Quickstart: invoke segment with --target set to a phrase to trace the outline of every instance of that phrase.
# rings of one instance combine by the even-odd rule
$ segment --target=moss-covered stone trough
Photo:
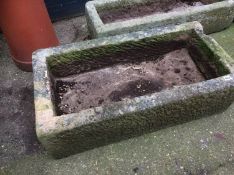
[[[39,140],[54,157],[59,158],[118,141],[178,124],[223,111],[234,101],[234,88],[233,61],[219,45],[211,38],[203,34],[202,26],[197,21],[180,25],[143,31],[71,44],[37,51],[33,54],[34,86],[36,121],[36,130]],[[190,55],[193,64],[198,69],[194,70],[181,67],[180,71],[174,65],[186,64],[186,60],[180,60],[181,55]],[[166,69],[161,76],[159,68],[165,63],[171,67],[173,71]],[[171,62],[165,61],[169,57],[167,53],[171,54]],[[150,63],[151,68],[142,69]],[[191,75],[186,78],[184,70]],[[143,83],[133,84],[138,80]],[[187,50],[186,54],[180,50]],[[173,82],[176,78],[181,80]],[[198,76],[194,78],[195,72]],[[127,91],[125,85],[129,86]],[[159,65],[155,69],[154,65]],[[177,58],[175,53],[179,54]]]
[[[163,26],[171,24],[181,24],[186,22],[197,21],[201,22],[204,28],[205,33],[207,34],[220,31],[228,27],[232,23],[234,16],[234,1],[232,0],[160,0],[98,0],[87,2],[86,7],[86,16],[90,33],[93,38],[113,35],[132,32],[132,31],[136,31],[154,27]]]

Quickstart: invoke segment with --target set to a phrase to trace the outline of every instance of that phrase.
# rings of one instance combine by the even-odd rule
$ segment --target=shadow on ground
[[[15,161],[25,156],[39,153],[44,152],[38,141],[36,136],[35,127],[35,113],[34,108],[33,85],[33,74],[19,70],[14,64],[11,58],[8,47],[4,38],[0,32],[0,167],[3,167],[11,161]],[[60,22],[57,22],[54,24],[56,32],[60,40],[61,44],[64,44],[81,40],[85,39],[87,36],[87,32],[86,21],[84,17],[78,17],[68,20],[64,20]]]
[[[28,155],[36,153],[40,150],[40,147],[36,137],[35,130],[35,120],[34,111],[32,73],[24,73],[17,69],[10,59],[9,51],[2,36],[0,36],[0,44],[1,48],[0,53],[0,158],[0,165],[9,162],[7,161],[15,160],[20,158],[24,155]]]

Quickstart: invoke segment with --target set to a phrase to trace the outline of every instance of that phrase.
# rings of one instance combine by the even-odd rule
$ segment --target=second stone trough
[[[93,1],[89,1],[86,5],[86,16],[90,33],[93,38],[95,38],[126,33],[147,29],[161,26],[181,24],[186,22],[199,21],[203,25],[205,34],[208,34],[220,31],[230,26],[233,21],[234,15],[234,0],[162,0],[95,0]]]

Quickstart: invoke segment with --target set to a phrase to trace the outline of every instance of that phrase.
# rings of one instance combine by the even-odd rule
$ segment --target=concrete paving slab
[[[211,36],[228,52],[230,56],[234,59],[234,23],[232,26],[221,32],[216,33],[209,35]]]
[[[213,174],[224,171],[230,172],[229,167],[234,164],[234,135],[233,131],[234,121],[234,105],[232,105],[226,112],[206,118],[166,129],[140,137],[92,150],[63,159],[55,160],[44,154],[28,157],[20,161],[13,164],[6,172],[10,174],[26,174],[29,170],[33,174],[57,174],[130,174]]]

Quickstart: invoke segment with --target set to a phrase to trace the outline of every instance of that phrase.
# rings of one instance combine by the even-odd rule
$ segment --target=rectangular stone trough
[[[234,85],[233,64],[232,60],[220,46],[211,38],[203,34],[201,23],[193,22],[180,25],[143,31],[71,44],[37,51],[33,55],[34,83],[36,122],[36,130],[38,138],[44,146],[54,157],[59,158],[132,137],[196,119],[223,111],[234,101]]]
[[[89,30],[93,38],[114,35],[118,34],[127,33],[153,27],[163,26],[171,24],[181,24],[186,22],[197,21],[201,22],[204,28],[205,33],[207,34],[220,31],[228,27],[232,23],[234,16],[234,1],[232,0],[160,0],[97,0],[87,2],[86,7],[86,14]]]

